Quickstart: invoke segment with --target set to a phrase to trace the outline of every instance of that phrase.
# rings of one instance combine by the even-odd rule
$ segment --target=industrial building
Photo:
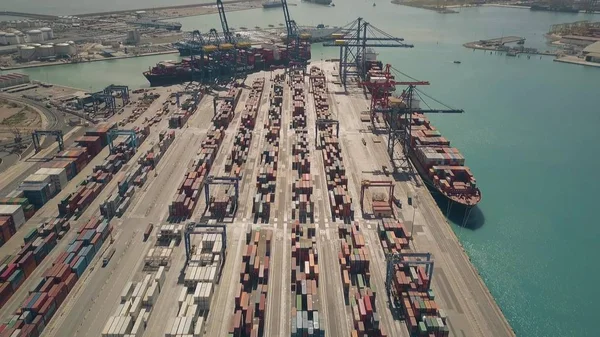
[[[0,89],[31,82],[30,81],[29,76],[24,74],[16,73],[11,73],[4,75],[0,75]]]

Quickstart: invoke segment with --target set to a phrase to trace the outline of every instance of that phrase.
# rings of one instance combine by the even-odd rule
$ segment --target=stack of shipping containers
[[[324,332],[321,328],[321,324],[319,316],[319,310],[320,304],[318,287],[319,285],[319,256],[317,246],[316,228],[314,224],[308,225],[301,225],[298,221],[292,226],[291,253],[291,290],[292,294],[291,321],[291,337],[298,337],[313,336],[317,337],[321,336]]]
[[[271,206],[275,201],[275,195],[279,149],[279,145],[283,102],[283,92],[284,76],[276,74],[270,91],[268,117],[264,127],[266,131],[265,138],[266,142],[263,147],[260,154],[260,167],[256,182],[257,192],[254,197],[253,208],[254,217],[256,222],[260,218],[264,223],[269,222]]]
[[[371,288],[370,271],[370,254],[369,250],[365,245],[365,240],[357,222],[351,225],[347,224],[340,224],[338,230],[340,241],[340,248],[339,260],[341,272],[344,296],[346,304],[350,306],[353,325],[352,337],[364,336],[379,337],[387,336],[380,324],[379,315],[376,308],[376,292]]]
[[[390,293],[393,297],[392,301],[399,303],[408,329],[411,334],[417,336],[424,336],[447,337],[449,332],[444,311],[440,309],[435,300],[435,294],[430,288],[431,280],[425,269],[421,266],[407,263],[399,263],[394,265],[394,269]],[[384,254],[396,254],[409,251],[410,234],[402,222],[394,219],[383,219],[378,225],[378,232]]]
[[[176,193],[172,202],[169,206],[169,216],[171,220],[189,218],[192,214],[199,200],[201,191],[206,178],[210,170],[220,148],[224,137],[224,131],[229,124],[227,122],[225,126],[216,127],[217,124],[222,124],[224,111],[219,109],[225,106],[231,107],[231,112],[234,112],[239,97],[240,89],[236,88],[232,88],[226,97],[229,104],[225,104],[225,99],[215,101],[216,113],[213,119],[213,124],[208,131],[206,137],[201,144],[201,147],[194,160],[191,169],[185,173],[184,178]]]
[[[231,153],[227,158],[225,166],[225,170],[233,177],[241,177],[241,168],[247,160],[252,140],[252,135],[255,125],[260,105],[264,87],[264,78],[256,79],[252,84],[252,89],[246,101],[245,107],[241,117],[241,124],[234,139],[234,144]]]
[[[292,128],[295,130],[294,141],[292,145],[292,168],[296,173],[292,187],[292,219],[298,219],[301,223],[314,222],[314,203],[312,198],[313,188],[312,179],[310,169],[311,166],[310,159],[308,137],[307,120],[305,106],[306,98],[304,90],[304,77],[301,71],[295,71],[292,75],[292,87],[293,91],[292,110]]]
[[[271,253],[271,247],[272,231],[264,229],[262,230],[249,230],[246,234],[246,243],[243,247],[242,263],[240,268],[239,279],[239,283],[236,290],[234,310],[229,331],[229,337],[257,337],[264,336],[266,307],[268,294],[269,269],[269,265]]]
[[[354,214],[352,199],[348,190],[348,179],[343,161],[342,152],[339,138],[334,129],[331,125],[319,126],[319,139],[320,143],[324,148],[322,152],[331,209],[331,216],[333,220],[339,219],[347,223],[353,220]],[[322,70],[316,67],[311,67],[310,72],[313,93],[315,104],[315,109],[318,119],[331,120],[332,116],[328,102],[325,78]]]

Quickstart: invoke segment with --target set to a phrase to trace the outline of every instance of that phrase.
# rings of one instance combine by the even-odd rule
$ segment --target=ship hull
[[[262,7],[266,9],[272,8],[275,8],[282,7],[282,4],[279,2],[272,2],[268,3],[264,3],[263,2]]]
[[[306,2],[308,2],[322,5],[329,6],[332,2],[332,0],[306,0]]]
[[[152,87],[159,86],[163,86],[176,84],[181,83],[188,82],[192,80],[192,74],[165,74],[161,75],[151,74],[143,74],[149,82]]]
[[[481,198],[474,203],[468,204],[463,200],[454,198],[449,195],[434,184],[432,179],[427,175],[427,172],[420,162],[416,157],[413,150],[411,150],[409,156],[410,160],[425,184],[430,191],[436,193],[440,195],[449,202],[451,202],[463,208],[468,209],[475,207],[479,202]]]

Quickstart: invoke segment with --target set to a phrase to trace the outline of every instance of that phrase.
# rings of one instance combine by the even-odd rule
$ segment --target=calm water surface
[[[467,110],[464,115],[429,116],[437,128],[463,152],[483,191],[483,200],[479,207],[485,219],[474,228],[453,227],[518,336],[598,336],[596,324],[600,294],[596,289],[600,279],[600,268],[595,267],[600,229],[594,209],[600,185],[594,173],[600,164],[599,105],[600,69],[557,63],[550,58],[514,58],[465,49],[461,44],[474,40],[512,35],[527,37],[526,46],[548,49],[543,36],[552,24],[582,20],[597,20],[599,16],[532,12],[527,10],[484,7],[459,10],[460,14],[444,15],[378,1],[375,8],[370,0],[335,1],[336,7],[330,8],[304,3],[290,9],[297,23],[343,25],[360,15],[380,29],[415,44],[415,49],[380,49],[379,58],[414,77],[431,81],[432,85],[422,90],[444,102]],[[140,71],[172,55],[25,70],[34,78],[76,87],[98,89],[111,83],[123,83],[134,87],[148,86]],[[261,10],[228,13],[229,26],[264,27],[284,21],[281,10]],[[186,30],[218,27],[218,15],[179,19]],[[312,55],[316,59],[337,56],[337,49],[314,46]],[[453,64],[453,60],[461,60],[462,64]]]

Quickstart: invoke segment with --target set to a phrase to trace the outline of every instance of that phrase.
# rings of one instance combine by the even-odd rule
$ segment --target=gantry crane
[[[378,47],[395,48],[413,48],[413,44],[405,44],[403,38],[394,37],[371,25],[359,17],[358,19],[341,28],[341,31],[348,31],[351,33],[345,34],[335,34],[331,35],[336,39],[332,42],[326,42],[322,45],[326,47],[340,47],[339,64],[339,73],[340,79],[345,89],[347,84],[347,77],[350,75],[357,75],[364,81],[368,70],[365,64],[367,60],[368,48]]]
[[[287,37],[286,46],[288,54],[289,60],[289,68],[294,69],[302,69],[303,73],[304,73],[308,59],[306,55],[302,55],[300,48],[301,46],[301,35],[298,27],[295,21],[291,18],[286,0],[281,0],[284,16],[286,28]]]
[[[34,148],[36,153],[40,151],[41,149],[39,138],[41,135],[53,136],[55,137],[59,147],[59,151],[63,151],[64,149],[63,134],[61,130],[36,130],[32,132],[32,137]]]

